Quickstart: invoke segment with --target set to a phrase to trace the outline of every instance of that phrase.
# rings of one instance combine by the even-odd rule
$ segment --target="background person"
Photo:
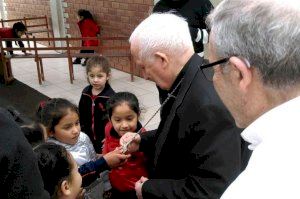
[[[203,59],[194,53],[193,46],[187,23],[184,19],[173,14],[153,14],[139,24],[130,37],[131,52],[137,66],[142,69],[146,78],[155,82],[161,89],[168,90],[170,98],[162,109],[161,121],[157,130],[136,136],[134,141],[128,148],[129,152],[142,151],[150,160],[153,171],[150,175],[148,180],[142,177],[136,184],[136,192],[139,198],[149,199],[162,198],[219,198],[227,187],[244,168],[248,158],[244,153],[248,152],[239,135],[240,130],[236,128],[232,119],[218,97],[211,82],[207,81],[199,68],[202,63]],[[123,145],[135,135],[134,133],[126,133],[119,142]]]
[[[300,193],[298,184],[300,163],[299,153],[300,149],[299,143],[300,91],[300,5],[299,1],[283,0],[224,0],[209,17],[209,23],[211,27],[209,53],[211,62],[228,57],[228,62],[214,67],[214,85],[221,98],[235,119],[236,124],[240,127],[247,128],[240,134],[249,144],[248,148],[254,151],[245,171],[228,188],[222,198],[227,199],[270,198],[274,199],[289,198],[298,198]]]
[[[26,33],[27,29],[25,25],[21,22],[18,22],[14,23],[12,28],[7,28],[9,27],[4,28],[0,28],[0,38],[6,38],[10,39],[15,38],[21,38]],[[24,48],[24,43],[21,41],[16,41],[16,43],[21,49]],[[6,41],[6,47],[12,48],[12,41]],[[9,55],[13,55],[14,54],[12,50],[8,52],[11,54]],[[21,51],[25,54],[26,54],[26,51],[24,50]]]
[[[153,7],[153,13],[158,12],[165,12],[172,11],[177,14],[183,17],[187,20],[195,52],[199,54],[199,56],[204,57],[204,44],[208,43],[208,32],[206,26],[205,20],[210,11],[213,9],[213,6],[209,0],[161,0]]]
[[[78,23],[77,22],[80,31],[81,33],[81,37],[97,37],[98,34],[100,34],[100,29],[96,22],[95,21],[91,13],[87,10],[83,9],[79,9],[77,13]],[[82,46],[98,46],[99,44],[98,40],[83,40],[82,42]],[[81,64],[81,59],[83,58],[77,57],[73,62],[73,64]],[[94,53],[94,50],[80,50],[80,53]],[[82,66],[85,66],[88,58],[85,58],[84,63],[83,61]]]

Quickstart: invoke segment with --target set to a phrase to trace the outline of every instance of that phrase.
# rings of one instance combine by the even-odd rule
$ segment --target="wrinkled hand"
[[[132,140],[132,142],[127,146],[127,150],[126,152],[130,153],[135,152],[139,150],[139,145],[141,141],[141,139],[140,135],[135,133],[129,132],[125,134],[120,138],[120,144],[122,148],[125,148],[125,146],[128,142]],[[134,136],[134,140],[133,138]]]
[[[84,199],[84,197],[86,190],[82,188],[81,189],[79,193],[76,198],[77,199]]]
[[[135,184],[135,188],[136,194],[138,199],[142,199],[143,198],[142,195],[142,189],[143,183],[147,181],[149,179],[147,178],[142,176],[139,181],[138,180]]]
[[[107,163],[110,168],[114,168],[118,167],[124,163],[131,155],[129,154],[128,156],[128,154],[126,155],[122,153],[122,149],[120,148],[116,148],[115,150],[108,153],[103,156],[103,157],[106,161]]]

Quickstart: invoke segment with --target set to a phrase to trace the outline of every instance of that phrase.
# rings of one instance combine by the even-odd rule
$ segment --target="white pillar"
[[[0,18],[4,20],[8,19],[7,18],[6,5],[7,4],[3,1],[5,0],[0,0]],[[7,24],[4,25],[7,26]]]
[[[50,7],[51,13],[52,25],[54,36],[55,37],[66,37],[66,26],[64,18],[65,17],[64,12],[64,7],[68,6],[67,5],[66,3],[62,2],[62,0],[50,0]],[[59,47],[64,46],[66,46],[65,42],[56,42],[55,45]]]

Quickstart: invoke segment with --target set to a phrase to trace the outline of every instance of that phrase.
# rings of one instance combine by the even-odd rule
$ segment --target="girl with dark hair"
[[[88,10],[80,9],[77,13],[78,23],[77,23],[81,33],[82,38],[83,37],[97,37],[98,34],[100,34],[100,29],[96,22],[94,20],[92,15]],[[98,40],[83,40],[82,45],[83,46],[97,46],[99,45]],[[81,62],[81,58],[77,57],[74,61],[73,64],[80,64]],[[80,53],[94,53],[94,50],[81,50]],[[87,57],[84,62],[83,61],[82,66],[85,66],[87,61]]]
[[[120,146],[119,143],[120,138],[127,132],[135,132],[139,131],[142,127],[138,119],[140,114],[140,110],[139,103],[137,98],[134,94],[127,92],[119,92],[114,95],[108,100],[107,105],[107,110],[109,117],[110,122],[106,124],[105,131],[105,139],[103,151],[103,155],[111,151],[115,150],[115,148]],[[109,174],[109,178],[112,188],[112,198],[136,198],[135,187],[135,183],[143,176],[149,176],[146,167],[146,158],[142,152],[138,152],[131,154],[131,157],[127,160],[121,168],[114,169],[113,168]],[[143,133],[146,129],[142,129]]]
[[[12,28],[7,27],[3,28],[0,28],[0,38],[11,38],[9,39],[16,38],[21,38],[26,33],[27,29],[25,25],[21,22],[17,22],[15,23],[14,23]],[[24,45],[22,41],[17,41],[16,43],[20,48],[24,48]],[[6,41],[6,46],[11,48],[12,46],[12,42],[10,41]],[[12,50],[8,52],[12,55],[13,53],[13,51]],[[25,54],[26,54],[26,51],[24,50],[21,51]]]
[[[103,156],[96,160],[96,154],[92,144],[89,138],[85,133],[81,132],[79,120],[78,108],[73,104],[66,99],[58,98],[53,98],[45,103],[45,104],[41,111],[41,123],[46,127],[47,133],[49,137],[47,141],[48,142],[54,143],[65,147],[68,152],[70,152],[75,160],[78,166],[80,166],[79,170],[81,174],[84,178],[83,185],[86,186],[90,184],[94,180],[98,177],[100,172],[113,168],[120,165],[123,161],[129,157],[128,155],[121,154],[121,150],[117,150]]]
[[[37,156],[38,164],[44,183],[44,187],[48,192],[52,199],[63,199],[61,198],[69,199],[73,199],[77,198],[81,195],[83,195],[83,191],[81,187],[82,182],[82,178],[78,171],[77,165],[71,154],[62,146],[51,143],[45,143],[40,145],[34,150]]]
[[[79,112],[77,106],[73,104],[69,101],[65,99],[59,98],[54,98],[48,101],[47,101],[44,107],[41,111],[41,123],[46,127],[47,133],[49,137],[47,142],[52,142],[64,146],[73,156],[78,165],[80,166],[85,163],[96,159],[96,154],[92,144],[89,138],[86,134],[81,132],[79,120]]]
[[[104,132],[105,126],[108,121],[105,108],[107,100],[115,93],[109,84],[108,81],[110,77],[110,65],[106,58],[102,56],[96,56],[98,57],[93,57],[88,60],[86,68],[87,79],[89,83],[89,85],[83,89],[79,104],[80,123],[82,131],[86,133],[89,137],[92,142],[97,153],[101,153],[102,149],[102,141],[104,138]]]

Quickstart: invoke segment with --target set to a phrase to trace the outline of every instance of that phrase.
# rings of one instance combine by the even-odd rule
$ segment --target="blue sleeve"
[[[95,161],[91,161],[86,163],[79,167],[79,172],[82,176],[87,175],[91,173],[99,173],[105,170],[109,170],[110,169],[106,161],[103,157],[101,157]]]

